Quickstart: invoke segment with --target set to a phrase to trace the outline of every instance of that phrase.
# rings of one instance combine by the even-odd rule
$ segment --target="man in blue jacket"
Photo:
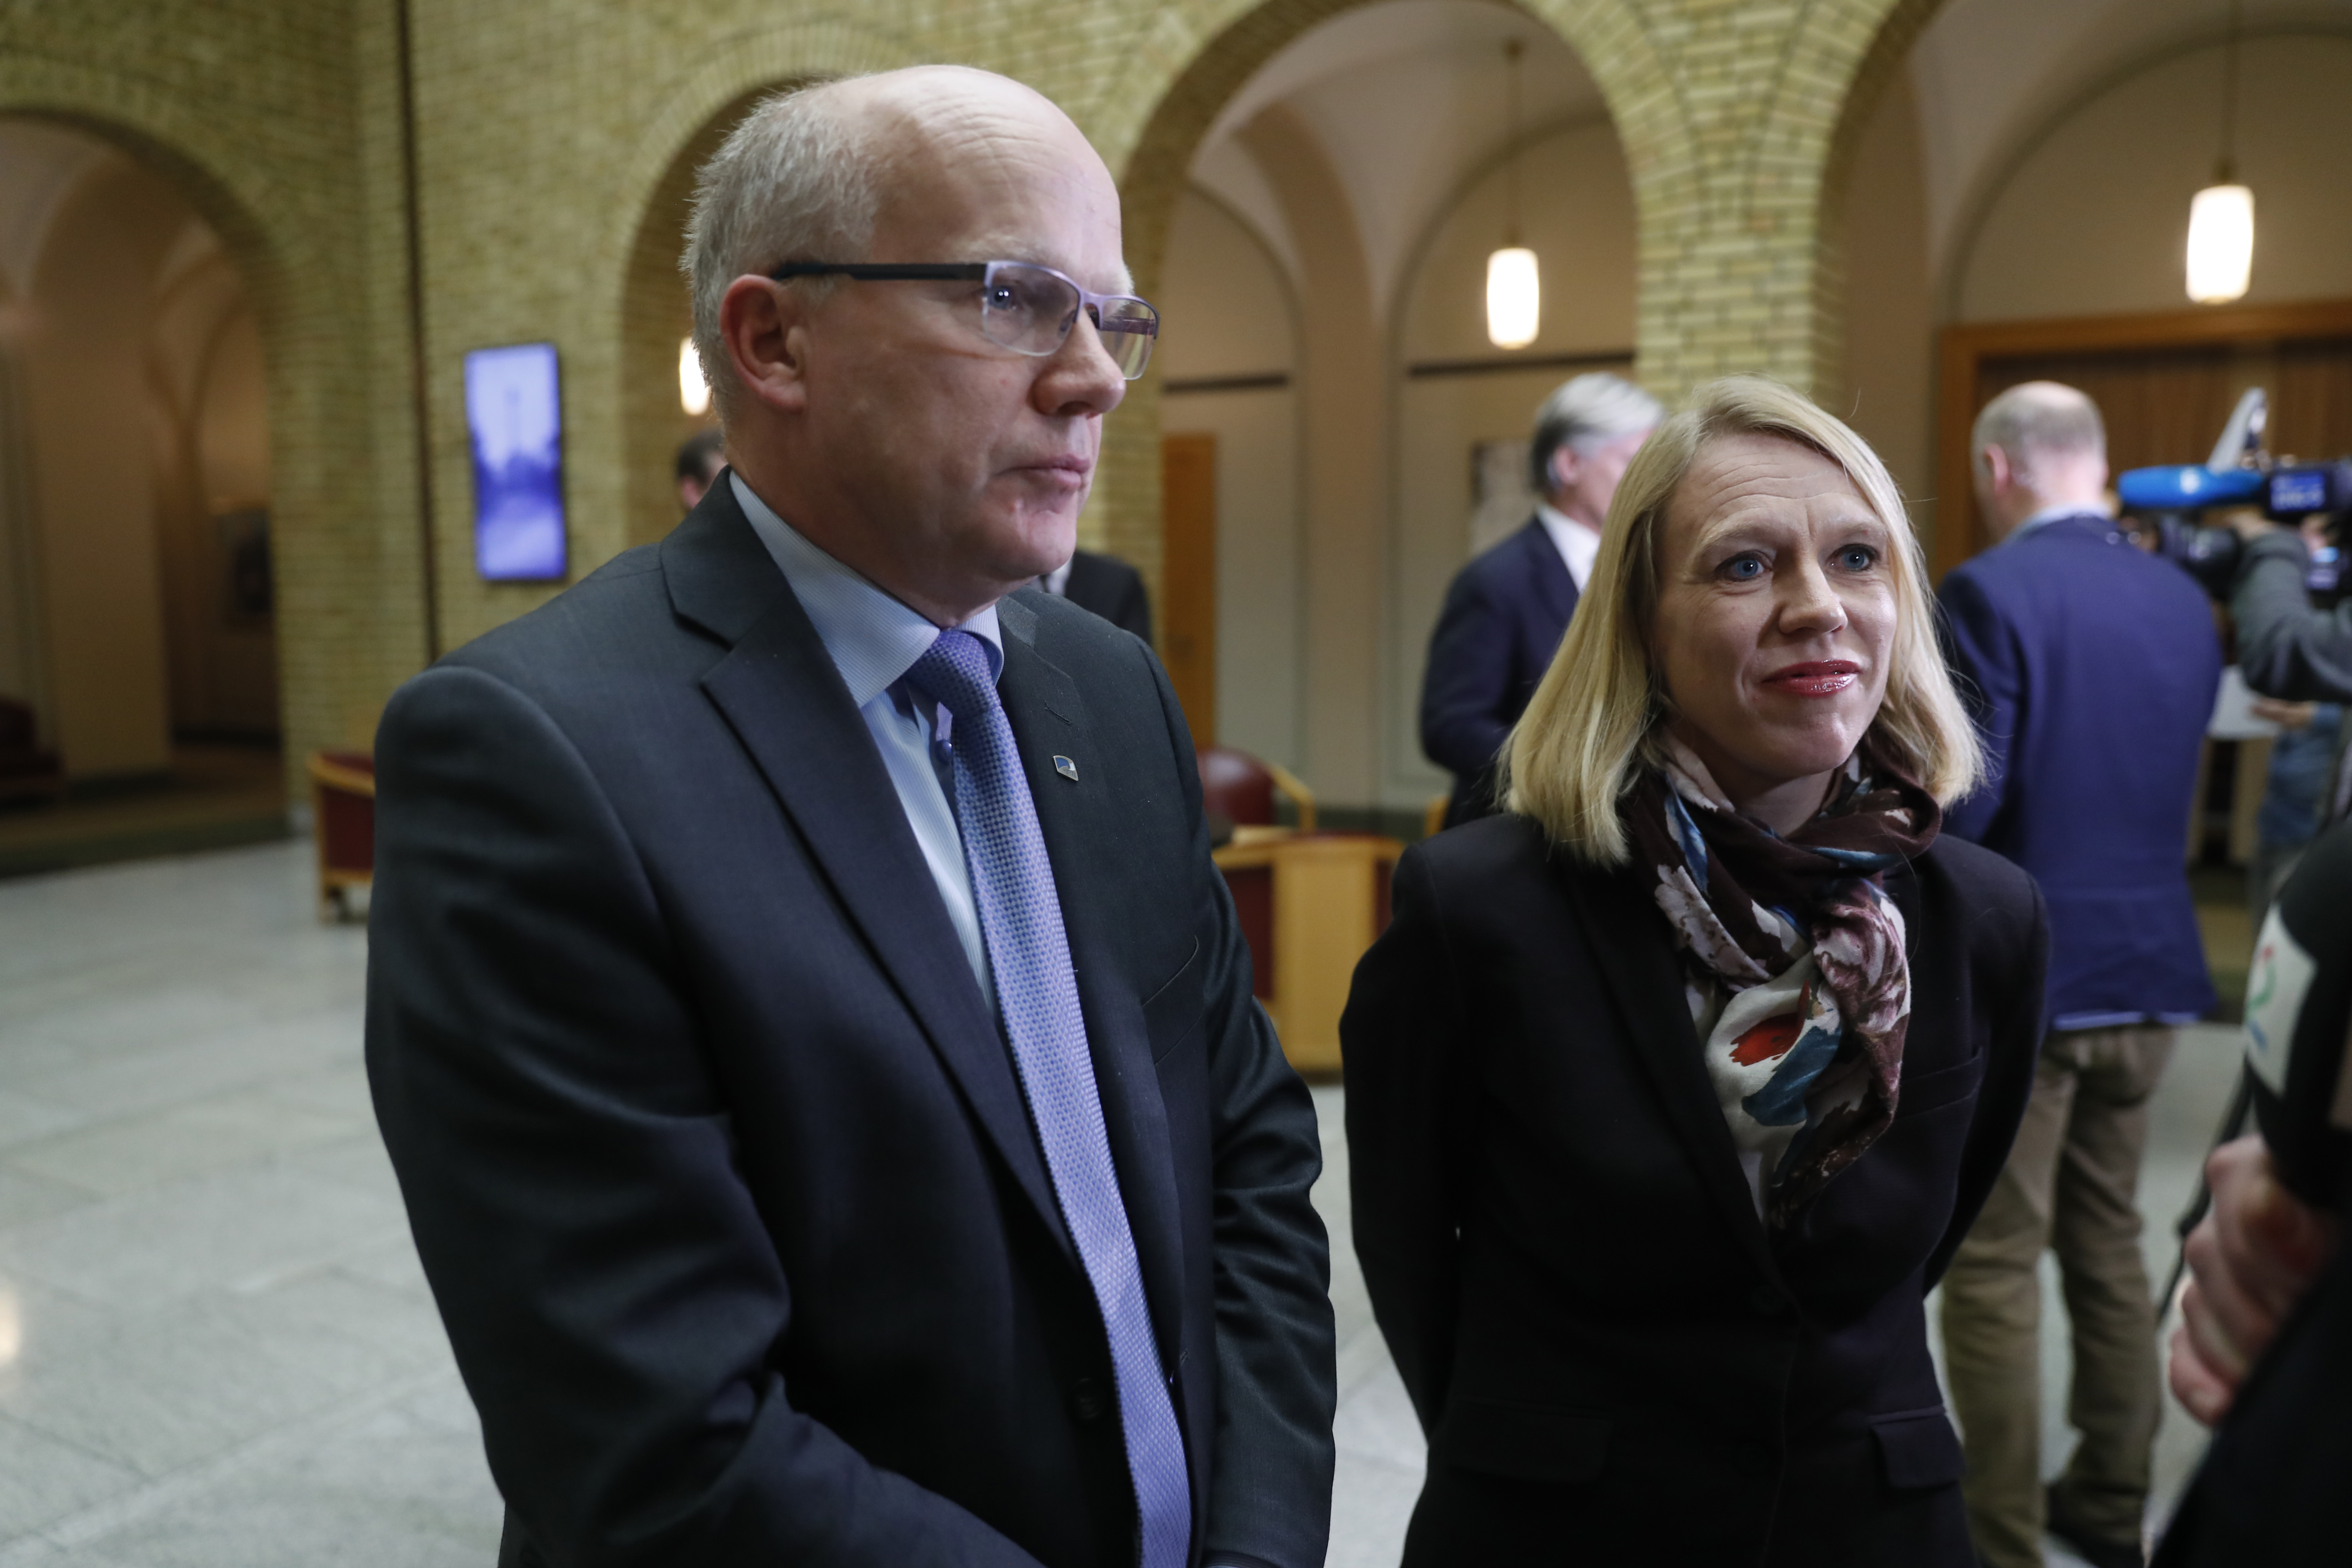
[[[1557,651],[1599,549],[1601,524],[1625,467],[1663,415],[1652,396],[1620,377],[1595,373],[1574,377],[1555,390],[1539,408],[1529,445],[1529,485],[1538,499],[1535,514],[1524,527],[1466,563],[1452,583],[1429,648],[1419,720],[1423,748],[1430,759],[1455,775],[1445,824],[1451,826],[1496,811],[1494,787],[1496,756]]]
[[[2218,642],[2205,595],[2184,572],[2130,545],[2105,509],[2105,433],[2095,406],[2076,389],[2032,382],[2000,395],[1979,416],[1972,439],[1978,498],[1996,546],[1949,574],[1940,590],[1952,661],[1985,738],[1989,779],[1948,814],[1945,828],[2005,854],[2040,879],[2051,911],[2049,1020],[2034,1093],[2004,1173],[1945,1280],[1944,1324],[1954,1402],[1965,1436],[1970,1526],[1989,1568],[2040,1568],[2044,1523],[2098,1568],[2143,1562],[2140,1541],[2159,1396],[2153,1321],[2135,1195],[2151,1094],[2172,1050],[2174,1028],[2215,1006],[2182,860],[2200,752],[2221,673]],[[2039,1451],[2038,1258],[2055,1247],[2072,1329],[2074,1373],[2068,1414],[2081,1438],[2062,1477],[2043,1493]]]

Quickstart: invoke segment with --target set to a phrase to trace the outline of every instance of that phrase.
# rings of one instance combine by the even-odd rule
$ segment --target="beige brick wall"
[[[286,726],[297,748],[365,738],[386,690],[421,658],[420,579],[407,468],[382,462],[377,442],[405,355],[386,360],[385,340],[398,343],[399,298],[383,286],[385,258],[399,256],[396,194],[382,186],[382,89],[387,31],[375,5],[303,5],[295,0],[110,0],[109,5],[21,5],[0,11],[0,111],[54,117],[109,139],[163,175],[219,230],[244,273],[263,325],[270,391],[279,624]]]
[[[1349,0],[865,0],[851,16],[818,4],[740,0],[654,7],[636,0],[541,0],[530,5],[413,0],[439,646],[450,647],[544,599],[547,589],[482,584],[472,574],[460,365],[469,347],[546,338],[562,358],[574,573],[663,531],[671,518],[667,454],[683,431],[672,379],[682,320],[670,240],[693,156],[752,93],[806,74],[955,59],[1016,75],[1066,105],[1123,180],[1131,258],[1148,288],[1192,150],[1222,104],[1272,53]],[[111,0],[105,5],[36,4],[0,10],[0,110],[60,115],[116,140],[169,175],[229,240],[260,301],[270,364],[287,727],[293,750],[362,737],[389,688],[422,662],[426,643],[409,351],[394,0]],[[1527,0],[1587,62],[1618,124],[1641,211],[1639,374],[1669,396],[1710,374],[1758,369],[1833,392],[1838,262],[1821,237],[1854,127],[1937,0]],[[1158,567],[1157,393],[1147,380],[1114,418],[1087,537]]]

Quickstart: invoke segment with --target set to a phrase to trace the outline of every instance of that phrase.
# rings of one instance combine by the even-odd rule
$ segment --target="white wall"
[[[1613,130],[1596,121],[1543,135],[1525,149],[1519,172],[1525,241],[1538,253],[1543,307],[1537,342],[1512,354],[1495,349],[1485,334],[1484,297],[1486,258],[1501,241],[1505,223],[1504,173],[1492,165],[1466,186],[1430,235],[1401,304],[1394,399],[1397,474],[1385,702],[1382,804],[1415,807],[1451,783],[1420,751],[1417,713],[1428,642],[1451,579],[1469,556],[1474,503],[1472,450],[1478,442],[1527,437],[1540,400],[1577,369],[1556,367],[1433,376],[1405,374],[1413,364],[1610,353],[1632,348],[1634,331],[1636,221],[1630,182]]]
[[[1160,291],[1165,328],[1154,367],[1172,386],[1162,401],[1162,427],[1169,433],[1210,433],[1217,438],[1217,740],[1296,769],[1304,763],[1297,364],[1295,310],[1278,261],[1244,224],[1213,198],[1192,191],[1181,198],[1171,227]],[[1284,376],[1290,385],[1241,391],[1187,393],[1183,383],[1259,376]]]
[[[2218,141],[2218,101],[2224,52],[2208,47],[2175,57],[2119,82],[2049,129],[2000,190],[1971,242],[1955,258],[1957,320],[1983,321],[2184,309],[2183,258],[2190,196],[2211,180]],[[2243,45],[2237,169],[2256,197],[2257,239],[2249,304],[2352,295],[2352,187],[2346,181],[2347,156],[2352,153],[2352,37],[2323,36],[2252,38]]]
[[[1483,333],[1484,265],[1503,222],[1496,160],[1512,140],[1503,42],[1522,42],[1520,131],[1538,130],[1527,153],[1524,214],[1553,300],[1535,357],[1572,346],[1629,347],[1634,268],[1630,190],[1592,79],[1563,40],[1522,11],[1474,0],[1384,0],[1342,12],[1278,51],[1225,105],[1192,160],[1191,179],[1255,245],[1268,275],[1286,281],[1296,346],[1287,390],[1167,397],[1165,431],[1215,429],[1221,443],[1220,737],[1289,761],[1332,806],[1418,809],[1441,778],[1420,756],[1412,711],[1437,597],[1465,552],[1456,500],[1426,504],[1416,485],[1465,494],[1468,432],[1525,434],[1528,412],[1559,373],[1511,375],[1426,402],[1402,369],[1420,358],[1493,357]],[[1266,356],[1233,351],[1229,335],[1252,309],[1204,289],[1180,317],[1171,306],[1165,358],[1172,379],[1266,371]],[[1192,260],[1171,255],[1160,288],[1171,301],[1200,279],[1255,270],[1230,258],[1211,268],[1214,225],[1186,208]],[[1195,351],[1177,347],[1199,321]],[[1433,263],[1444,282],[1422,287]]]

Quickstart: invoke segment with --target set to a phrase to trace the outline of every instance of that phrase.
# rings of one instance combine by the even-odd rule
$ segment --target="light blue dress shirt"
[[[873,739],[992,1014],[996,1003],[982,929],[958,825],[940,773],[948,760],[934,743],[941,714],[909,688],[903,678],[937,638],[942,629],[799,534],[730,470],[729,476],[738,502],[815,628]],[[961,625],[988,648],[992,675],[1001,678],[1004,659],[996,609],[991,605]]]

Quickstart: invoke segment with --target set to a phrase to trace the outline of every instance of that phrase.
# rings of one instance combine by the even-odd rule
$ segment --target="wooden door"
[[[1965,325],[1947,329],[1943,337],[1936,551],[1937,574],[1979,552],[1987,542],[1975,509],[1969,465],[1969,435],[1977,412],[1999,392],[2027,380],[2051,379],[2079,387],[2099,405],[2107,431],[2110,469],[2205,461],[2234,403],[2235,387],[2263,384],[2270,393],[2269,449],[2309,460],[2352,454],[2352,301],[2056,321]]]
[[[1216,645],[1216,437],[1212,432],[1163,435],[1162,500],[1163,521],[1160,652],[1198,749],[1215,743]]]

